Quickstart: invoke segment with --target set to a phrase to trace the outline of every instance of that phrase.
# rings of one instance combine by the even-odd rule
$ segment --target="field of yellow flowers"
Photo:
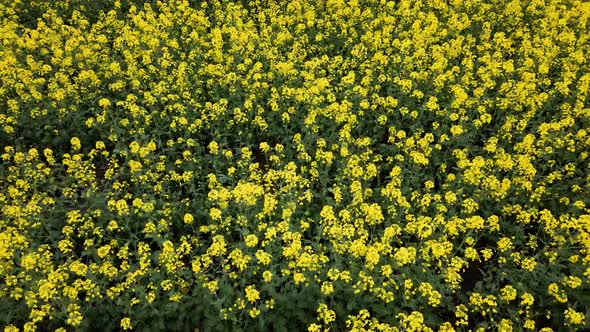
[[[154,1],[128,0],[0,0],[0,326],[5,332],[113,330],[168,331],[577,331],[590,326],[590,2],[565,0],[349,0]]]

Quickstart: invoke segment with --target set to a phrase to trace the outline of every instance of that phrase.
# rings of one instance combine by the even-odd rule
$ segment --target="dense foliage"
[[[1,0],[0,7],[0,324],[5,331],[126,330],[148,331],[195,330],[423,331],[500,330],[577,330],[588,326],[590,313],[590,177],[589,32],[590,2],[554,0],[263,1],[57,1]]]

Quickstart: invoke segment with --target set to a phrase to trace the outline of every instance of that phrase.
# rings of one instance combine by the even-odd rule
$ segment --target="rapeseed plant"
[[[590,110],[588,95],[590,85],[588,29],[589,4],[582,1],[441,1],[437,0],[219,1],[66,1],[57,3],[17,0],[0,2],[0,208],[0,322],[5,331],[66,330],[237,330],[380,331],[531,330],[548,331],[585,329],[590,323],[590,176],[588,172]]]

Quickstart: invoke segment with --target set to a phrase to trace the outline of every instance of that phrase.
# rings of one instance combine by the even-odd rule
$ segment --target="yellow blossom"
[[[132,329],[131,319],[128,317],[126,317],[121,319],[120,325],[123,330],[128,330]]]

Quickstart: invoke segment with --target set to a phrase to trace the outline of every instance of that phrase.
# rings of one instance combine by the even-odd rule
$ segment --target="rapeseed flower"
[[[84,328],[98,324],[107,330],[148,329],[165,323],[169,330],[217,327],[234,330],[304,327],[310,330],[397,331],[550,329],[544,326],[584,328],[588,309],[590,189],[586,168],[590,145],[588,99],[590,76],[585,54],[589,54],[587,23],[590,7],[583,1],[403,1],[206,1],[117,1],[101,4],[15,0],[1,4],[0,109],[0,302],[10,304],[1,324],[8,330]]]

